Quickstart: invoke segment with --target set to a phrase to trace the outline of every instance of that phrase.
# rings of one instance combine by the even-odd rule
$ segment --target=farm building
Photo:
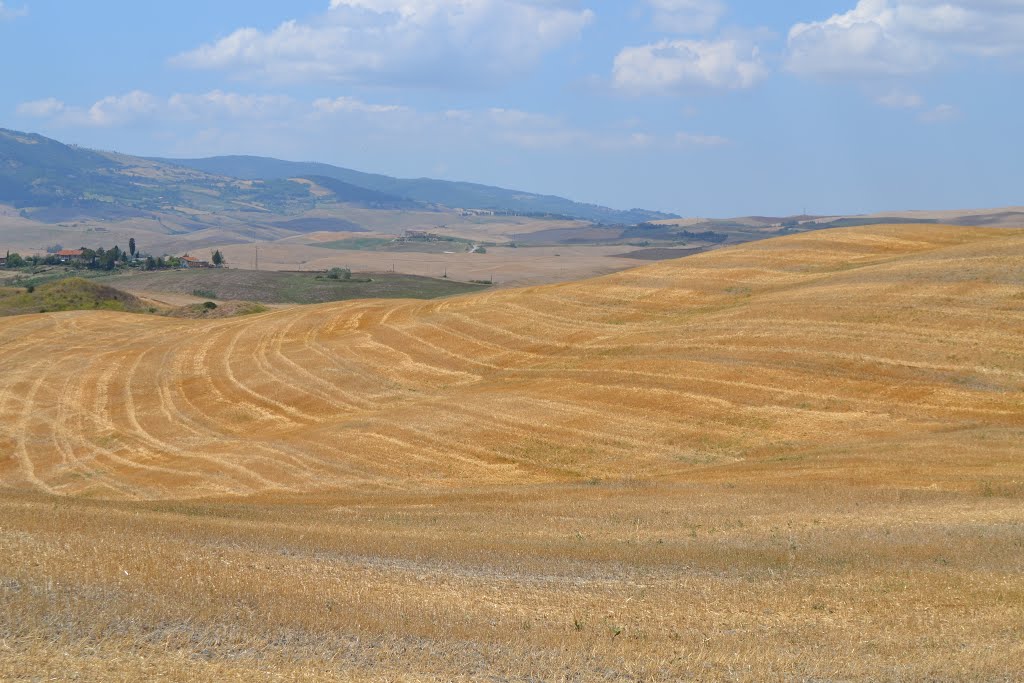
[[[210,261],[202,259],[185,254],[180,260],[183,268],[212,268],[213,266]]]
[[[81,261],[85,251],[81,249],[68,250],[67,249],[58,251],[54,254],[61,263],[66,263]]]

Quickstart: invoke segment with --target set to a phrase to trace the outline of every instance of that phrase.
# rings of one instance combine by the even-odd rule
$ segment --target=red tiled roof
[[[80,249],[76,250],[61,250],[56,253],[57,256],[82,256],[84,252]]]

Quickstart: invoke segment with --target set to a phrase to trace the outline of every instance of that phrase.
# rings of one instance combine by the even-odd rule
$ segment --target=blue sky
[[[141,3],[134,1],[1,0],[0,5],[0,127],[33,131],[82,145],[140,155],[199,156],[239,153],[318,161],[392,175],[466,180],[555,194],[621,208],[642,207],[695,216],[822,214],[911,209],[970,208],[1023,204],[1024,0],[800,0],[784,3],[744,0],[324,0]]]

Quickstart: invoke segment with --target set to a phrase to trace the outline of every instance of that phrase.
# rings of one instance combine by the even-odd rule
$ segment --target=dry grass
[[[1024,659],[1024,449],[1024,235],[1009,231],[900,226],[794,236],[629,271],[594,281],[428,302],[360,302],[284,310],[227,321],[179,321],[97,313],[30,316],[0,321],[4,383],[0,393],[0,516],[0,679],[7,680],[731,680],[1019,680]]]

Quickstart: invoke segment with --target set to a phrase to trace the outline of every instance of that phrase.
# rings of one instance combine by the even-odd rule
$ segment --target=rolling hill
[[[1018,680],[1022,658],[1024,505],[1024,231],[903,224],[819,231],[757,242],[574,283],[478,293],[432,302],[366,300],[286,309],[226,320],[180,320],[95,311],[0,318],[0,678],[5,680],[414,681],[855,681]]]
[[[579,283],[488,293],[429,303],[369,301],[293,309],[208,325],[87,313],[10,319],[0,323],[0,342],[8,386],[0,409],[0,476],[5,483],[64,494],[142,498],[168,498],[345,488],[423,488],[628,477],[669,477],[698,468],[763,467],[783,455],[799,469],[825,467],[852,476],[868,460],[898,479],[928,463],[941,487],[958,487],[957,462],[968,457],[980,464],[1016,451],[1024,426],[1020,259],[1024,251],[1024,234],[1001,230],[896,226],[830,231],[765,241]],[[111,363],[126,372],[99,380]]]

